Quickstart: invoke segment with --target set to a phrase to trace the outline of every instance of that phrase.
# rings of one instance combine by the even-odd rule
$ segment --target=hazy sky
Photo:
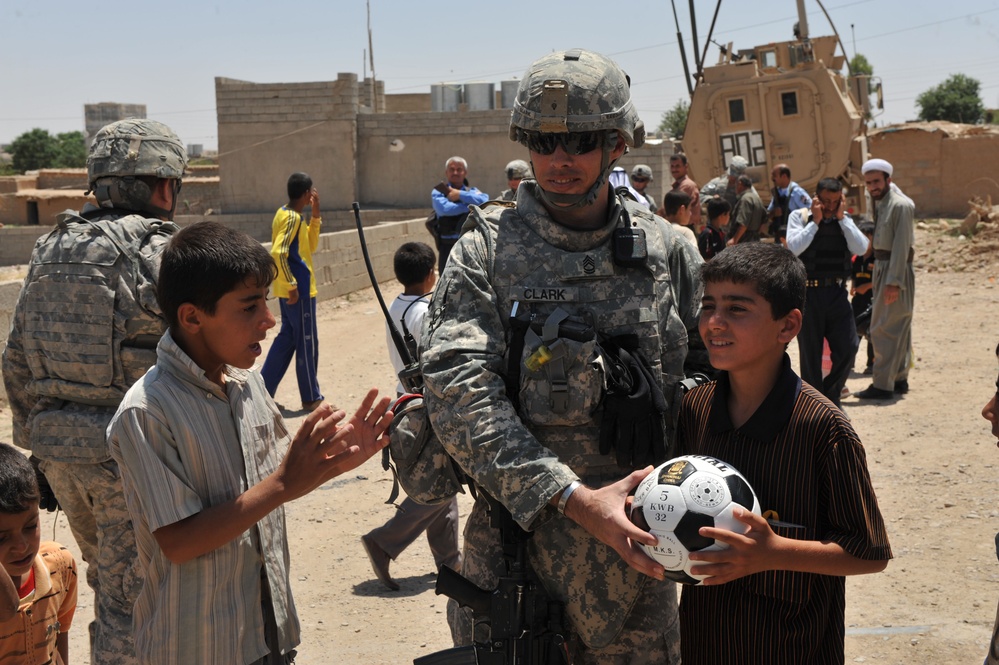
[[[285,3],[258,0],[239,2],[175,0],[169,3],[62,0],[0,0],[0,144],[38,126],[54,133],[83,129],[83,104],[106,101],[147,104],[148,116],[169,124],[185,142],[217,147],[214,77],[221,76],[263,83],[333,80],[339,71],[364,75],[368,43],[365,0],[301,0]],[[669,0],[515,0],[444,3],[415,0],[370,0],[375,71],[389,93],[429,92],[432,83],[506,80],[520,77],[532,60],[552,50],[582,47],[610,55],[631,75],[636,107],[648,127],[658,126],[662,113],[687,95]],[[999,109],[999,0],[823,0],[851,57],[855,49],[865,55],[883,81],[885,106],[879,125],[916,118],[915,96],[957,72],[979,79],[985,106]],[[718,43],[733,42],[736,49],[789,39],[797,14],[794,0],[724,0],[713,36]],[[812,36],[832,34],[816,0],[804,0]],[[716,1],[696,0],[698,37],[702,48]],[[674,0],[692,63],[688,0]],[[713,64],[719,52],[711,45],[706,61]]]

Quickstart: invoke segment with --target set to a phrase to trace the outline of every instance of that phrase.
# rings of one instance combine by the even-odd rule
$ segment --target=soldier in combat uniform
[[[421,360],[431,421],[440,440],[480,489],[503,504],[519,525],[530,532],[528,559],[549,593],[566,606],[573,663],[679,663],[679,640],[675,586],[663,581],[663,569],[636,546],[655,539],[632,524],[626,513],[626,496],[648,472],[647,464],[664,461],[670,442],[653,450],[654,430],[672,440],[670,417],[650,408],[630,418],[605,388],[599,345],[607,339],[630,333],[649,364],[649,384],[661,388],[666,400],[677,406],[689,335],[696,335],[699,310],[698,270],[702,261],[696,249],[644,206],[614,194],[607,176],[627,148],[643,145],[645,130],[631,101],[628,77],[614,62],[598,54],[578,49],[550,54],[536,61],[523,76],[511,118],[510,137],[529,149],[535,180],[521,183],[516,203],[474,207],[436,290],[425,323]],[[469,516],[465,532],[462,574],[483,588],[494,588],[503,569],[498,532],[488,524],[487,505],[480,497]],[[474,635],[470,614],[451,603],[447,614],[456,645],[469,644]],[[475,627],[477,642],[486,637]]]
[[[95,593],[95,621],[90,625],[91,661],[95,665],[136,663],[132,634],[132,609],[142,583],[133,567],[137,559],[134,536],[123,493],[119,470],[106,445],[105,430],[127,389],[155,363],[155,346],[166,327],[154,295],[161,250],[178,227],[172,221],[188,156],[181,141],[166,125],[152,120],[130,119],[109,124],[96,134],[87,159],[89,186],[99,204],[60,214],[54,230],[36,243],[3,356],[2,373],[13,416],[14,443],[30,451],[62,507],[87,565],[87,581]]]

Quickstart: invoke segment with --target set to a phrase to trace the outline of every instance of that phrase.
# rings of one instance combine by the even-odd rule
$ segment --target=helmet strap
[[[601,173],[588,191],[583,194],[570,194],[550,193],[539,186],[540,197],[544,202],[556,207],[565,208],[572,208],[581,207],[593,204],[608,181],[609,175],[618,159],[610,160],[610,156],[617,144],[618,133],[612,129],[603,140],[601,163]],[[532,170],[537,173],[532,163]]]

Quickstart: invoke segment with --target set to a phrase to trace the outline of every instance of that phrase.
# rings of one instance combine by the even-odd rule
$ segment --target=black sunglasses
[[[526,130],[519,130],[520,142],[531,151],[544,155],[551,155],[559,144],[568,155],[580,155],[588,153],[602,145],[607,132],[603,131],[556,133],[545,133]]]

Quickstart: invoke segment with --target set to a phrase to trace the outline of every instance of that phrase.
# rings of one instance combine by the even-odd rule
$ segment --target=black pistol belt
[[[821,279],[812,279],[806,280],[806,287],[810,288],[829,287],[844,287],[846,283],[846,278],[823,278]]]

